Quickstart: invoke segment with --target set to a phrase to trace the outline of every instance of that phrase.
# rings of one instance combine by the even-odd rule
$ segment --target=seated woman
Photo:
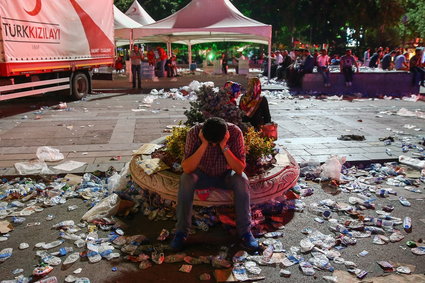
[[[261,81],[257,78],[251,78],[248,82],[247,92],[241,97],[239,105],[240,109],[244,111],[246,115],[243,118],[243,122],[249,122],[255,129],[260,130],[261,126],[266,124],[271,123],[271,118],[267,98],[261,96]]]

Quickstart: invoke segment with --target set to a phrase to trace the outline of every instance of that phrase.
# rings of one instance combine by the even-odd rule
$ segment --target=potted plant
[[[223,88],[219,89],[207,86],[202,86],[197,94],[199,99],[191,103],[191,109],[184,112],[187,118],[185,125],[173,128],[171,135],[166,138],[165,147],[156,151],[153,155],[159,158],[173,169],[170,169],[175,172],[181,172],[180,164],[184,157],[184,147],[186,140],[186,136],[191,126],[203,122],[210,117],[220,117],[229,122],[237,125],[243,130],[246,153],[246,158],[247,166],[245,171],[248,176],[252,176],[266,172],[271,167],[274,162],[274,157],[276,153],[273,141],[268,138],[262,137],[260,132],[255,131],[255,129],[248,124],[242,122],[243,111],[238,108],[236,104],[230,102],[229,95]]]

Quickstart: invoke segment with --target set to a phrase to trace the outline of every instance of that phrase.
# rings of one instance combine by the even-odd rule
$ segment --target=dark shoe
[[[243,235],[242,236],[242,242],[241,244],[243,248],[251,251],[260,249],[259,248],[259,245],[257,239],[253,236],[251,232],[248,232]]]
[[[180,251],[184,249],[184,245],[187,238],[187,234],[182,232],[177,232],[174,237],[170,244],[171,248],[175,251]]]

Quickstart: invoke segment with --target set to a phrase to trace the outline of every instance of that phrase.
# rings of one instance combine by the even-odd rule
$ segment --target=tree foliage
[[[296,39],[306,43],[315,44],[325,43],[337,47],[345,47],[350,40],[354,40],[360,46],[398,46],[416,37],[425,37],[425,0],[419,0],[314,0],[261,0],[232,0],[233,4],[245,15],[261,22],[273,25],[273,42],[291,46],[292,42]],[[139,0],[146,11],[156,20],[165,18],[188,4],[191,0]],[[131,4],[133,0],[114,0],[115,4],[121,11],[126,11]],[[351,38],[346,36],[348,27],[352,31]]]

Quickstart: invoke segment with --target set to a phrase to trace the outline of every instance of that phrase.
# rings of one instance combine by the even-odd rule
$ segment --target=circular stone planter
[[[251,204],[255,204],[262,203],[282,195],[296,184],[300,172],[298,164],[290,154],[283,149],[281,153],[287,156],[287,162],[281,166],[276,166],[263,174],[250,177],[250,198]],[[137,164],[139,160],[149,158],[148,156],[135,155],[132,159],[129,166],[131,175],[133,179],[140,187],[157,193],[164,199],[176,201],[179,188],[180,175],[176,173],[166,170],[155,173],[151,175],[147,175],[142,168]],[[233,205],[233,192],[228,190],[216,189],[211,189],[207,200],[201,200],[195,192],[194,197],[194,205],[205,206]]]

